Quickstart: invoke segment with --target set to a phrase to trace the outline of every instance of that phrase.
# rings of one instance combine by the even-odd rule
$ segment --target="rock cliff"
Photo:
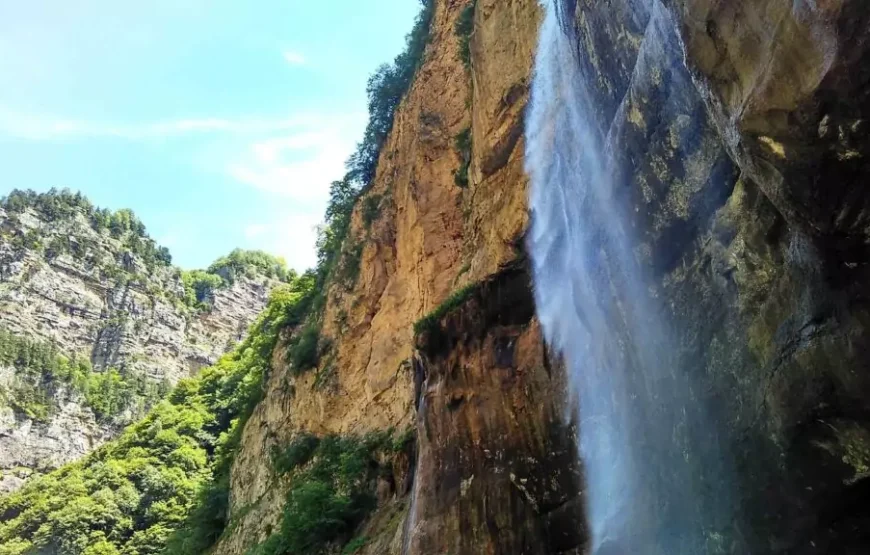
[[[571,420],[567,416],[563,370],[548,359],[533,313],[528,277],[521,262],[527,215],[522,130],[541,9],[535,0],[467,2],[435,2],[428,46],[412,87],[398,109],[392,131],[382,152],[375,182],[364,198],[380,198],[380,214],[367,230],[360,209],[354,212],[351,235],[365,237],[360,276],[353,289],[332,285],[324,318],[324,334],[334,340],[334,353],[317,371],[293,378],[279,352],[265,398],[247,425],[232,474],[231,513],[240,514],[240,522],[219,544],[215,553],[240,554],[278,526],[285,493],[270,464],[270,452],[300,432],[356,434],[378,430],[414,427],[420,444],[411,471],[413,487],[396,478],[371,524],[360,533],[370,540],[360,553],[511,553],[548,547],[564,552],[583,541],[578,467]],[[413,324],[463,288],[476,292],[446,324],[454,329],[448,346],[417,351]],[[472,14],[473,32],[465,40],[457,31],[457,21]],[[456,174],[468,160],[468,185],[457,184]],[[457,137],[470,132],[470,153],[461,152]],[[464,65],[460,51],[467,39],[472,63]],[[484,305],[492,308],[489,317],[475,314]]]
[[[576,61],[588,80],[594,121],[610,152],[621,216],[636,237],[635,256],[649,271],[645,285],[676,331],[672,379],[695,384],[696,407],[712,408],[715,426],[690,407],[680,416],[650,400],[647,414],[678,442],[707,435],[722,443],[733,458],[740,519],[725,526],[733,543],[711,533],[710,553],[729,553],[748,545],[759,553],[861,553],[868,547],[868,342],[866,301],[866,197],[859,184],[866,173],[868,104],[867,17],[858,2],[790,3],[730,3],[628,0],[608,3],[560,1],[564,30],[576,43]],[[361,553],[579,553],[586,545],[581,478],[565,371],[543,345],[524,268],[523,235],[528,222],[523,157],[523,124],[541,9],[533,0],[459,2],[437,1],[425,59],[397,114],[368,197],[377,196],[381,214],[367,229],[359,209],[353,216],[353,234],[365,237],[360,278],[353,288],[331,287],[324,318],[324,334],[334,341],[332,354],[315,373],[292,376],[279,352],[265,398],[247,425],[232,474],[231,511],[239,520],[215,553],[242,554],[278,523],[286,486],[272,471],[268,453],[300,432],[351,433],[415,426],[417,441],[410,485],[395,478],[381,495],[381,509],[361,533],[369,540]],[[464,66],[457,21],[471,10],[470,65]],[[618,307],[619,278],[602,290],[602,306]],[[615,318],[608,343],[615,349],[630,338]],[[447,301],[434,320],[415,337],[414,323]],[[662,480],[680,480],[677,468],[655,467]],[[466,187],[456,177],[466,166]],[[669,518],[666,509],[649,520]]]
[[[668,379],[689,388],[691,401],[681,414],[651,398],[642,410],[677,445],[719,444],[732,477],[716,476],[714,468],[692,470],[703,493],[697,513],[712,511],[715,490],[734,497],[736,515],[715,534],[709,530],[705,552],[822,553],[860,553],[868,546],[867,457],[868,340],[866,296],[866,194],[860,186],[867,171],[868,139],[863,130],[868,113],[867,14],[860,2],[762,2],[748,3],[619,1],[605,4],[561,1],[565,29],[576,41],[577,61],[587,82],[594,121],[611,156],[619,216],[629,226],[637,258],[648,271],[643,277],[650,303],[660,307],[674,338]],[[605,255],[600,259],[601,304],[617,316],[626,290],[616,262]],[[656,454],[675,447],[647,444],[640,448],[661,484],[675,484],[688,475],[681,466],[662,465]],[[615,353],[631,344],[630,328],[615,315],[608,332]],[[634,361],[637,391],[642,397],[644,361]],[[658,528],[673,516],[663,509],[648,519]],[[588,213],[595,227],[615,224]],[[688,449],[685,466],[699,465]]]
[[[536,0],[433,0],[425,50],[381,148],[375,178],[350,196],[352,212],[344,247],[324,254],[351,258],[353,265],[324,265],[286,289],[261,321],[261,335],[202,384],[177,389],[174,405],[132,433],[122,455],[139,441],[194,470],[203,498],[150,502],[158,489],[147,480],[134,510],[157,518],[134,532],[131,520],[109,540],[98,523],[82,522],[73,537],[83,546],[113,541],[138,554],[163,543],[174,529],[183,545],[218,555],[281,553],[290,541],[331,552],[395,555],[553,553],[859,554],[870,550],[870,410],[867,196],[861,186],[869,154],[868,12],[855,0],[744,3],[671,0],[558,0],[558,26],[571,52],[556,69],[582,77],[583,96],[558,98],[583,112],[608,173],[604,185],[611,210],[602,211],[579,189],[552,204],[563,217],[541,253],[529,233],[543,213],[529,213],[525,125],[541,12]],[[139,264],[102,231],[89,238],[122,268],[106,273],[62,254],[45,258],[14,247],[54,231],[25,209],[3,229],[15,228],[1,266],[5,296],[28,301],[0,320],[10,330],[86,353],[95,369],[126,363],[153,377],[175,380],[213,357],[238,329],[219,307],[241,305],[262,283],[238,278],[232,288],[212,291],[212,312],[176,311],[172,299],[189,293],[168,268],[118,281]],[[595,391],[578,391],[577,366],[548,350],[538,298],[596,317],[588,372],[621,372],[624,389],[606,401],[626,404],[621,432],[640,456],[632,484],[616,483],[640,517],[602,538],[592,516],[593,465],[580,463],[578,440],[606,428],[599,419],[577,417]],[[584,225],[589,280],[562,298],[529,275],[542,261],[558,265],[575,254],[572,230]],[[23,495],[3,505],[21,552],[57,541],[34,533],[44,518],[58,530],[67,522]],[[59,402],[44,436],[67,436],[72,423],[101,432],[62,383],[53,390]],[[114,501],[110,492],[96,488],[73,492],[79,504]],[[164,448],[153,431],[168,418],[179,452]],[[623,259],[607,241],[615,227],[629,249]],[[349,266],[353,279],[327,279],[325,292],[311,285]],[[187,402],[212,413],[178,422]],[[81,476],[103,475],[102,461],[95,457]],[[669,339],[644,351],[638,335]],[[17,371],[2,367],[0,384],[13,382]],[[555,147],[547,164],[570,164]],[[543,134],[550,147],[573,137]],[[140,481],[136,465],[123,480]],[[294,356],[305,341],[309,357]],[[88,327],[93,313],[104,326]]]
[[[207,291],[206,306],[192,306],[185,299],[186,293],[180,270],[167,264],[156,264],[145,255],[133,253],[129,231],[121,234],[95,228],[84,209],[76,208],[61,217],[49,218],[34,205],[11,210],[0,209],[0,329],[8,338],[3,347],[6,354],[23,340],[33,348],[49,348],[53,356],[82,359],[96,376],[115,371],[137,386],[115,413],[100,415],[80,389],[38,368],[26,377],[20,355],[0,370],[0,491],[15,490],[33,472],[44,472],[81,457],[117,434],[123,426],[142,415],[147,406],[181,378],[193,375],[201,368],[214,362],[243,336],[251,322],[262,309],[274,280],[262,274],[241,274],[230,284]],[[31,395],[38,399],[38,410],[29,410],[24,401]]]

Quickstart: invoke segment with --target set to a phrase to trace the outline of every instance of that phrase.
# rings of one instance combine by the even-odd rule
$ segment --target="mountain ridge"
[[[50,469],[87,453],[138,418],[176,382],[210,364],[242,338],[247,327],[263,307],[269,290],[292,273],[276,258],[254,251],[235,250],[205,270],[183,271],[171,265],[171,254],[148,236],[144,225],[130,209],[111,211],[94,207],[83,194],[64,190],[41,193],[15,190],[0,201],[0,327],[4,340],[0,383],[5,401],[0,409],[0,490],[16,489],[32,472]]]

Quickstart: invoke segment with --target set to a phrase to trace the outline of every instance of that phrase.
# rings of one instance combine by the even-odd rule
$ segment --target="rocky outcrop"
[[[679,445],[715,443],[727,452],[728,479],[713,467],[696,471],[704,497],[698,512],[720,501],[711,491],[734,495],[738,516],[707,537],[709,553],[864,553],[868,547],[870,442],[868,349],[866,196],[861,188],[868,153],[867,114],[867,15],[858,2],[758,3],[621,0],[608,3],[561,1],[564,28],[577,44],[577,59],[590,90],[594,124],[607,146],[619,212],[642,268],[644,291],[673,332],[668,380],[686,387],[693,404],[674,408],[650,398],[642,411],[662,434],[638,438],[661,482],[674,484],[686,476],[655,455],[673,447],[652,444],[663,435]],[[364,533],[373,540],[363,553],[556,553],[582,550],[587,538],[579,516],[583,501],[563,369],[546,355],[523,272],[515,268],[527,222],[522,127],[540,10],[533,0],[476,1],[470,72],[461,65],[454,27],[465,2],[437,1],[429,46],[413,86],[398,111],[370,195],[381,195],[381,215],[368,229],[355,213],[352,234],[364,240],[360,278],[354,287],[332,286],[324,319],[324,334],[336,342],[319,370],[294,378],[277,352],[266,396],[246,426],[232,476],[233,530],[222,539],[215,553],[242,554],[278,523],[285,487],[270,468],[269,453],[299,432],[352,433],[416,425],[418,447],[410,493],[396,485]],[[413,324],[467,284],[479,284],[438,321],[438,332],[414,342]],[[601,306],[616,311],[621,300],[619,270],[603,254]],[[458,188],[452,176],[464,161],[453,139],[468,127],[473,138],[468,189]],[[607,340],[616,357],[632,337],[615,316]],[[643,365],[637,360],[632,387],[641,393]],[[667,522],[673,507],[661,507],[649,520]],[[593,213],[590,225],[613,225]],[[696,465],[690,451],[681,464]]]
[[[30,477],[36,473],[45,473],[71,461],[78,459],[112,438],[117,431],[114,426],[99,422],[81,396],[67,389],[53,392],[58,407],[47,422],[39,421],[21,414],[7,407],[0,407],[0,491],[7,492],[16,490]],[[5,389],[14,380],[15,368],[0,368],[0,388]]]
[[[367,196],[380,196],[380,215],[367,230],[359,210],[353,217],[351,237],[363,241],[359,281],[350,289],[338,284],[330,288],[322,333],[334,340],[334,349],[317,371],[294,377],[279,355],[264,399],[247,424],[232,474],[231,515],[241,515],[232,532],[223,537],[215,553],[241,554],[277,525],[284,502],[284,488],[279,487],[270,464],[270,450],[302,431],[317,433],[360,433],[391,428],[402,430],[416,425],[414,322],[434,309],[455,291],[497,273],[520,254],[526,221],[526,179],[522,164],[522,115],[527,99],[539,14],[537,0],[478,0],[475,7],[471,70],[465,68],[459,54],[460,40],[455,31],[456,22],[468,2],[436,2],[429,45],[410,91],[398,109],[392,131],[383,149],[375,181]],[[518,335],[524,327],[523,354],[516,354],[528,376],[494,386],[492,410],[504,410],[498,421],[507,423],[523,414],[514,395],[528,384],[524,405],[543,407],[525,436],[514,438],[515,451],[541,454],[551,447],[545,423],[562,420],[556,375],[550,382],[542,364],[542,344],[532,322],[525,322],[510,331]],[[362,553],[402,552],[408,512],[415,506],[438,507],[441,500],[424,498],[435,485],[416,483],[421,494],[409,496],[397,487],[394,501],[385,503],[373,519],[384,527],[360,532],[375,539]],[[455,465],[471,456],[480,460],[476,489],[502,487],[504,482],[489,480],[490,467],[484,452],[508,434],[488,430],[481,436],[468,435],[463,447],[441,456]],[[473,139],[468,187],[457,186],[453,175],[462,165],[462,154],[456,151],[456,136],[470,128]],[[472,353],[487,348],[474,344],[465,355],[472,381],[489,379],[482,357]],[[453,531],[464,526],[458,513],[431,526]],[[500,520],[506,527],[534,511],[528,506]],[[513,469],[518,481],[541,465]],[[512,503],[529,504],[516,484]],[[439,473],[425,472],[426,480],[440,480]]]
[[[647,419],[661,423],[677,444],[691,445],[713,437],[726,455],[731,478],[726,479],[711,469],[694,471],[698,481],[735,498],[736,514],[707,552],[820,553],[861,553],[870,543],[867,469],[868,350],[865,229],[867,195],[861,191],[869,145],[862,124],[870,112],[866,64],[867,14],[858,2],[779,3],[651,2],[623,1],[604,5],[586,2],[562,2],[568,32],[576,39],[578,60],[591,90],[595,122],[611,153],[621,217],[636,239],[635,254],[650,271],[643,278],[652,304],[661,307],[674,339],[670,378],[691,388],[692,400],[681,417],[669,407],[647,406]],[[599,302],[616,310],[621,284],[612,261],[604,257],[601,276],[610,276]],[[654,468],[663,484],[686,478],[680,466]],[[614,317],[609,336],[629,341],[627,330]],[[651,443],[642,449],[651,454],[664,450]],[[668,520],[665,511],[653,517]]]
[[[569,422],[564,370],[550,360],[544,346],[539,325],[534,318],[534,306],[528,275],[520,262],[485,280],[471,291],[464,303],[418,337],[419,357],[415,361],[419,387],[417,401],[418,459],[405,553],[582,553],[586,539],[583,517],[582,479],[576,444],[576,423]]]
[[[97,373],[115,368],[154,383],[170,385],[214,362],[241,338],[264,305],[274,281],[262,276],[241,276],[229,286],[213,290],[207,311],[186,306],[179,269],[164,265],[149,268],[141,258],[129,251],[121,240],[93,228],[82,213],[49,222],[30,208],[19,214],[8,214],[0,208],[0,229],[4,240],[0,241],[0,329],[30,341],[54,345],[59,354],[89,359]],[[80,394],[65,387],[52,388],[51,397],[56,409],[46,420],[36,420],[6,405],[0,407],[0,490],[9,491],[20,485],[22,477],[37,471],[49,470],[76,459],[106,441],[139,414],[128,411],[108,421],[97,421]],[[67,252],[50,254],[45,247],[60,239],[77,247]],[[13,244],[12,237],[38,237],[32,245]],[[14,377],[14,369],[8,368],[7,386]]]

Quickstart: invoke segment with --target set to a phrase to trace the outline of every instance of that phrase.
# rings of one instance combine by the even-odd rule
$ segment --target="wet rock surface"
[[[408,519],[408,553],[561,553],[584,547],[585,538],[581,492],[582,480],[575,439],[576,424],[567,420],[565,370],[550,365],[536,319],[528,275],[520,264],[484,280],[461,307],[448,314],[434,330],[419,338],[416,370],[423,378],[417,402],[418,456],[413,507]]]
[[[612,158],[621,214],[637,244],[636,255],[648,271],[644,278],[651,299],[674,328],[673,380],[686,386],[693,401],[685,416],[675,419],[667,408],[646,407],[649,415],[668,424],[675,443],[718,441],[729,459],[738,511],[727,532],[735,542],[710,542],[708,552],[729,553],[743,544],[760,553],[862,553],[870,546],[870,503],[866,501],[868,416],[870,385],[865,214],[868,197],[863,191],[868,141],[860,131],[868,114],[867,66],[859,61],[867,49],[866,11],[856,2],[793,3],[615,2],[607,4],[564,2],[566,26],[575,37],[579,62],[593,81],[595,118]],[[663,481],[681,479],[665,466],[658,469]],[[614,338],[626,332],[614,322]]]

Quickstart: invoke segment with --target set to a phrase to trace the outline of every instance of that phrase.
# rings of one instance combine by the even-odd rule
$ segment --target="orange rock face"
[[[284,487],[276,487],[270,464],[270,450],[302,430],[317,433],[360,433],[391,428],[403,430],[415,425],[414,341],[413,324],[464,285],[482,280],[516,258],[527,221],[522,129],[540,13],[537,0],[477,0],[469,71],[460,58],[460,40],[455,31],[456,21],[467,2],[437,0],[423,65],[396,114],[393,129],[382,152],[375,181],[367,197],[380,197],[380,215],[367,229],[358,208],[353,217],[350,240],[363,242],[359,278],[350,290],[337,283],[330,288],[322,333],[334,341],[332,354],[323,360],[319,371],[292,378],[278,352],[265,399],[247,425],[232,476],[231,512],[243,515],[237,528],[220,543],[216,553],[242,553],[279,522]],[[458,187],[453,175],[462,165],[462,154],[457,152],[456,137],[470,127],[473,142],[467,187]],[[542,346],[539,335],[531,330],[525,342],[540,356]],[[468,361],[475,367],[483,361]]]

